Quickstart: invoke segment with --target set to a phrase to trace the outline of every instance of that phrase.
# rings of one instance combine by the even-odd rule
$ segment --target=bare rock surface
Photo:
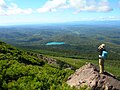
[[[99,74],[99,72],[98,67],[94,65],[89,63],[89,64],[84,65],[84,66],[79,69],[75,71],[75,73],[70,76],[67,81],[67,84],[71,86],[71,87],[74,86],[79,88],[81,86],[86,85],[92,89],[93,90],[120,90],[120,81],[116,79],[114,75],[110,74],[111,73],[104,72],[104,74]]]

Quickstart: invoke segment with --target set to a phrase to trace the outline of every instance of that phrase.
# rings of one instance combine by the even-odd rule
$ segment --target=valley
[[[44,25],[24,25],[14,26],[0,27],[0,40],[15,46],[21,48],[28,50],[32,50],[37,52],[46,54],[51,55],[57,56],[72,57],[76,58],[93,59],[97,59],[98,54],[97,52],[97,48],[101,43],[105,43],[109,52],[109,56],[108,59],[112,60],[116,59],[119,60],[120,54],[120,28],[118,23],[120,23],[119,21],[113,21],[109,22],[105,21],[98,21],[94,22],[88,22],[82,23],[78,22],[68,23],[48,24]],[[66,44],[56,45],[51,45],[47,46],[46,44],[50,42],[63,42]]]

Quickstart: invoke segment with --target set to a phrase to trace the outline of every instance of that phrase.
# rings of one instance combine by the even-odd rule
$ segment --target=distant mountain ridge
[[[0,25],[0,27],[32,27],[36,26],[34,27],[47,26],[53,26],[66,25],[72,25],[73,24],[74,25],[79,24],[83,25],[86,24],[93,25],[91,24],[98,25],[96,24],[101,25],[99,24],[104,25],[106,24],[111,25],[119,25],[120,24],[120,20],[91,20],[87,21],[88,20],[84,21],[78,21],[64,22],[50,23],[37,23],[31,24],[33,23],[29,24],[25,24],[13,25]]]

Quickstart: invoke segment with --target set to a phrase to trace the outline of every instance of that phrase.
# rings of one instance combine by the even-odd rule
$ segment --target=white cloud
[[[92,11],[97,12],[107,12],[112,10],[112,9],[109,5],[109,1],[107,0],[98,0],[100,1],[96,0],[48,0],[43,7],[39,8],[37,11],[41,13],[44,12],[48,12],[54,10],[52,9],[56,10],[55,9],[57,10],[59,8],[65,8],[63,9],[67,8],[71,8],[75,9],[76,14],[77,13],[83,11],[90,11],[94,12]]]
[[[112,10],[112,9],[109,5],[109,4],[108,0],[102,0],[98,2],[96,1],[98,0],[69,0],[70,4],[69,2],[70,7],[75,8],[77,12],[86,11],[90,11],[94,12],[92,11],[99,12],[107,12]]]
[[[109,5],[109,4],[108,0],[102,0],[102,2],[100,2],[98,7],[98,11],[107,12],[108,11],[112,11],[112,9]]]
[[[109,16],[107,17],[97,17],[96,20],[102,20],[100,21],[109,20],[120,20],[120,17],[113,16]]]
[[[120,20],[120,17],[114,16],[109,16],[105,17],[101,16],[102,17],[96,17],[86,18],[88,17],[79,19],[82,21],[101,21],[112,20],[110,21],[116,20]]]
[[[4,0],[0,0],[0,8],[7,8],[7,6]]]
[[[22,9],[18,7],[15,3],[11,3],[10,6],[7,5],[4,0],[0,0],[0,15],[11,15],[24,14],[30,14],[34,11],[30,8],[26,9]]]
[[[18,7],[15,3],[11,3],[11,6],[7,8],[9,9],[6,10],[6,14],[9,15],[22,14],[31,14],[32,13],[32,9],[30,8],[26,9],[22,9]]]
[[[43,7],[36,10],[41,13],[42,12],[55,11],[56,11],[56,9],[66,4],[66,0],[51,0],[47,1]]]

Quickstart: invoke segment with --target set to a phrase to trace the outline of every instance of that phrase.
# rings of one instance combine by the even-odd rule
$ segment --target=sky
[[[81,21],[93,21],[114,20],[120,20],[120,0],[0,0],[0,25],[11,25],[32,24],[49,23],[59,23],[64,22]]]

